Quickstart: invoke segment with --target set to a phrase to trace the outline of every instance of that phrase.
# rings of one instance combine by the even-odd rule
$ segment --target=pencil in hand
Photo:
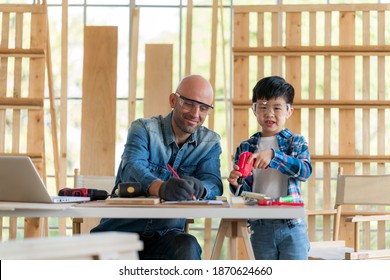
[[[174,176],[174,177],[179,178],[180,178],[179,176],[175,171],[170,164],[167,164],[168,169],[169,169]],[[191,195],[191,196],[193,200],[197,200],[194,194]]]

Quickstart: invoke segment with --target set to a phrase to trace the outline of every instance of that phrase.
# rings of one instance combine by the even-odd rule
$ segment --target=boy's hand
[[[267,150],[264,150],[254,153],[249,157],[248,161],[255,160],[255,161],[253,164],[253,168],[261,169],[265,169],[269,167],[269,164],[272,159],[274,156],[274,151],[271,149]]]
[[[233,165],[233,170],[231,171],[229,176],[228,179],[227,179],[230,184],[236,187],[238,186],[238,181],[237,183],[238,178],[242,176],[242,174],[238,171],[239,169],[238,165]]]

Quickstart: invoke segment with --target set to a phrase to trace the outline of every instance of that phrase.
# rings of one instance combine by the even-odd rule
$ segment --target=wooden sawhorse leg
[[[211,259],[214,260],[219,259],[223,242],[225,237],[229,237],[230,255],[230,259],[237,259],[238,254],[237,253],[237,238],[242,238],[244,242],[245,247],[249,260],[255,260],[254,255],[252,247],[250,242],[249,235],[247,228],[247,219],[221,219],[220,225],[218,231],[216,239],[211,256]]]

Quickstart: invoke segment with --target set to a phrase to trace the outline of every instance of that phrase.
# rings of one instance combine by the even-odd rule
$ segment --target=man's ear
[[[171,108],[174,108],[175,102],[175,95],[174,94],[170,94],[169,97],[169,101]]]

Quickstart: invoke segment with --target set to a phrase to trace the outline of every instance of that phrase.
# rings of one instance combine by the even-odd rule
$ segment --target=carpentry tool
[[[237,197],[243,184],[246,177],[252,172],[253,162],[252,160],[249,164],[248,161],[247,163],[248,159],[252,154],[251,152],[244,152],[240,154],[239,160],[237,164],[239,168],[239,170],[238,171],[243,175],[237,180],[238,184],[235,194]]]

